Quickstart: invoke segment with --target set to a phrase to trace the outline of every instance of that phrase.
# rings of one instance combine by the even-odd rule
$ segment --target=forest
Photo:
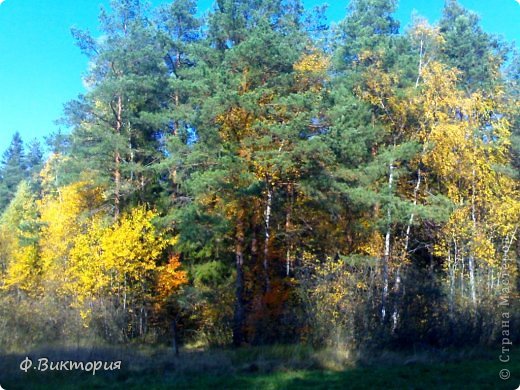
[[[50,343],[141,346],[162,345],[181,357],[189,348],[208,351],[288,345],[356,351],[464,348],[494,348],[497,362],[505,339],[512,345],[520,341],[518,230],[520,219],[520,54],[515,45],[483,30],[478,16],[454,0],[447,0],[436,25],[416,13],[405,30],[394,17],[397,0],[351,0],[342,21],[330,26],[325,17],[325,5],[306,10],[300,0],[217,0],[208,14],[198,13],[196,0],[178,0],[155,7],[138,0],[117,0],[99,14],[99,37],[75,27],[71,34],[90,63],[83,76],[87,92],[64,104],[60,128],[46,138],[45,146],[14,136],[0,163],[0,352],[7,353]]]

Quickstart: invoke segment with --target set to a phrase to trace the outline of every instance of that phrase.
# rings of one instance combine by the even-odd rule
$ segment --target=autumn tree
[[[70,262],[70,252],[74,245],[74,240],[83,234],[90,213],[99,208],[102,201],[101,189],[87,182],[76,182],[67,186],[59,187],[56,192],[47,194],[38,202],[40,215],[41,233],[39,244],[42,268],[48,288],[57,290],[62,288],[63,276]]]
[[[115,311],[113,315],[122,321],[119,328],[122,338],[145,335],[148,325],[147,319],[152,308],[152,295],[155,290],[156,277],[159,277],[159,290],[164,300],[173,293],[177,287],[185,281],[184,272],[176,270],[180,265],[171,262],[161,265],[165,249],[170,243],[162,233],[156,231],[152,221],[156,214],[142,207],[136,207],[111,225],[98,216],[91,218],[84,233],[76,236],[70,254],[70,259],[65,270],[67,284],[63,287],[74,297],[75,302],[82,311],[82,315],[87,321],[91,320],[93,307],[100,309],[107,307]],[[106,334],[110,333],[109,329],[105,329]]]

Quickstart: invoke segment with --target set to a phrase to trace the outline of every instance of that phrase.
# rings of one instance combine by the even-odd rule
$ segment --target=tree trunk
[[[244,256],[243,252],[244,244],[244,224],[241,216],[240,215],[237,225],[235,248],[236,268],[236,279],[235,300],[235,304],[233,326],[233,342],[235,346],[240,346],[244,341],[244,333],[245,313],[244,296],[243,298],[244,290],[244,275],[243,266]]]
[[[292,185],[288,184],[288,192],[289,200],[286,213],[285,229],[286,241],[286,277],[290,276],[291,266],[292,237],[291,236],[291,227],[292,211],[294,199],[293,200],[294,194],[293,190]]]
[[[399,264],[396,269],[396,271],[395,282],[393,291],[394,299],[394,309],[392,315],[392,332],[395,332],[398,325],[399,315],[400,295],[399,297],[401,282],[401,267]]]
[[[409,219],[406,230],[404,248],[404,255],[406,256],[408,253],[409,243],[411,231],[411,228],[413,224],[414,218],[414,211],[412,211],[412,212]],[[420,168],[417,171],[417,176],[418,174],[416,185],[414,188],[413,195],[413,206],[416,207],[417,203],[417,198],[421,183],[422,174]]]
[[[392,316],[392,331],[395,332],[398,324],[399,313],[400,299],[401,281],[402,283],[401,274],[401,264],[398,264],[397,266],[395,282],[394,287],[394,308]],[[407,225],[405,236],[405,241],[403,249],[403,261],[405,261],[408,255],[409,243],[410,239],[411,229],[414,219],[414,211],[412,211]],[[417,173],[417,181],[413,193],[413,206],[415,207],[417,204],[417,198],[421,183],[421,179],[422,175],[420,168],[418,168]]]
[[[477,309],[477,298],[475,276],[475,262],[473,250],[473,246],[472,244],[471,252],[468,259],[468,264],[470,280],[470,285],[471,299],[475,312]],[[471,239],[473,244],[476,231],[476,218],[475,191],[476,191],[475,187],[476,173],[474,168],[472,174],[473,179],[472,188],[472,197],[471,212],[473,228],[472,231],[472,235]]]
[[[464,298],[465,293],[464,284],[464,283],[465,263],[464,258],[461,258],[461,267],[460,284],[461,298]]]
[[[120,169],[121,161],[121,157],[120,152],[118,148],[116,148],[115,155],[114,181],[115,182],[114,199],[114,218],[116,221],[119,217],[120,211],[121,173]],[[121,134],[122,124],[122,98],[120,94],[117,98],[116,128],[115,129],[117,135]]]
[[[267,184],[267,196],[264,217],[265,215],[265,224],[264,247],[263,267],[264,271],[264,286],[265,292],[269,292],[271,288],[270,284],[269,269],[269,251],[270,229],[270,223],[272,203],[272,190],[268,182]]]
[[[177,181],[178,181],[177,177],[178,175],[176,166],[174,166],[171,175],[173,187],[173,196],[176,197],[178,192],[178,185]],[[176,118],[173,125],[172,135],[177,137],[179,130],[179,122]],[[174,104],[177,111],[179,104],[179,94],[177,90],[175,90],[174,99]],[[180,66],[180,52],[178,51],[176,55],[176,62],[175,67],[177,72],[178,67]]]
[[[449,309],[450,317],[452,317],[454,312],[454,306],[455,284],[455,277],[458,260],[456,241],[454,239],[454,248],[453,261],[451,261],[451,249],[448,249],[449,272],[450,282],[449,305]]]
[[[179,355],[179,341],[178,330],[177,326],[178,316],[175,316],[171,324],[172,334],[172,346],[176,357],[180,356]]]
[[[385,236],[385,243],[383,259],[382,264],[382,279],[383,287],[382,291],[381,312],[381,322],[384,323],[386,318],[387,301],[388,293],[388,266],[390,257],[391,225],[391,220],[392,216],[390,207],[388,207],[387,216],[387,230]],[[393,183],[393,169],[394,171],[393,163],[390,163],[389,168],[389,176],[388,183],[389,193],[391,194],[392,187]]]
[[[415,88],[417,88],[419,84],[420,78],[422,73],[423,63],[423,59],[424,51],[423,53],[424,45],[423,39],[421,39],[420,44],[419,62],[417,80],[416,78]]]
[[[476,284],[475,281],[475,264],[473,255],[470,255],[468,259],[468,266],[470,281],[470,289],[471,299],[474,310],[478,309],[477,308]]]

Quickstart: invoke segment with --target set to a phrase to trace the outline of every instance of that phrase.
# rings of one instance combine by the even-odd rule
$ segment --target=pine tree
[[[37,197],[41,191],[41,180],[40,173],[42,169],[44,164],[43,155],[43,151],[40,143],[37,139],[33,139],[27,146],[27,153],[25,159],[26,160],[27,178],[31,186],[32,191]]]
[[[389,49],[392,45],[391,38],[397,34],[399,30],[399,22],[392,15],[396,9],[396,1],[378,0],[352,0],[348,6],[348,16],[338,25],[337,38],[339,46],[336,51],[337,61],[337,66],[341,68],[351,65],[353,62],[358,61],[365,51],[372,52]]]
[[[461,86],[470,93],[478,89],[489,90],[499,82],[501,66],[504,62],[507,48],[498,38],[484,32],[480,26],[478,15],[465,9],[455,0],[448,0],[445,4],[442,17],[439,23],[440,31],[445,41],[442,54],[447,64],[462,71]]]
[[[31,178],[38,174],[41,169],[43,165],[43,153],[40,142],[36,138],[28,144],[27,149],[26,158],[25,156],[26,162],[26,167],[28,175]]]
[[[262,337],[244,333],[245,319],[253,314],[258,318],[266,315],[264,300],[282,291],[280,279],[287,276],[287,267],[294,255],[294,238],[289,237],[292,210],[300,180],[306,180],[309,193],[313,187],[310,176],[317,180],[322,169],[319,137],[324,128],[321,111],[321,90],[326,78],[327,57],[312,46],[304,31],[299,3],[268,1],[246,4],[223,0],[210,18],[208,40],[215,49],[206,48],[197,68],[206,78],[206,89],[190,100],[199,113],[192,124],[197,140],[181,165],[187,168],[182,173],[188,198],[194,200],[179,210],[177,218],[180,235],[179,247],[192,257],[206,259],[233,257],[236,276],[233,339],[237,346],[248,338]],[[246,309],[254,301],[253,306],[263,308],[254,314]],[[281,247],[286,255],[276,258],[274,254]],[[275,230],[283,222],[285,230]],[[274,212],[284,208],[284,213]]]
[[[163,117],[157,118],[168,96],[167,68],[164,59],[168,51],[148,19],[146,7],[138,1],[130,1],[112,2],[112,14],[102,10],[100,17],[101,29],[106,37],[101,41],[97,41],[84,31],[72,30],[79,46],[92,62],[92,69],[86,79],[89,85],[89,92],[82,98],[68,105],[68,117],[75,127],[71,136],[73,164],[80,166],[97,178],[99,184],[106,187],[115,219],[126,204],[146,201],[157,188],[157,176],[152,165],[163,157],[163,152],[160,147],[160,141],[166,129],[160,127]]]
[[[166,179],[161,183],[165,186],[163,206],[167,214],[182,193],[179,186],[178,165],[181,160],[181,156],[187,152],[188,145],[194,141],[194,135],[193,130],[190,126],[193,117],[196,113],[189,101],[201,89],[205,88],[202,77],[196,64],[198,60],[197,49],[201,47],[200,42],[202,38],[201,26],[202,22],[196,15],[196,3],[191,0],[178,0],[160,8],[157,17],[157,24],[166,48],[165,59],[169,75],[168,80],[168,93],[167,100],[163,103],[167,108],[163,111],[161,128],[165,129],[163,142],[166,150],[167,158],[163,162],[156,165],[163,177],[171,180],[171,187]]]
[[[0,212],[6,208],[9,203],[13,198],[19,184],[26,176],[26,165],[23,142],[18,131],[13,136],[9,147],[4,153],[2,157],[2,163],[0,169]]]

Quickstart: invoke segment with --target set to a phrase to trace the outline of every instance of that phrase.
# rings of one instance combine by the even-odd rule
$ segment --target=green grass
[[[20,372],[17,366],[24,357],[8,356],[0,366],[0,384],[5,390],[19,389],[222,389],[416,389],[516,389],[520,383],[520,354],[513,354],[509,363],[501,363],[494,351],[478,354],[452,351],[406,355],[388,353],[369,359],[347,359],[340,361],[330,351],[317,353],[305,348],[283,347],[251,348],[239,350],[185,352],[179,359],[173,359],[169,353],[146,351],[147,359],[139,360],[135,356],[126,365],[123,357],[123,370],[115,372],[99,372],[95,375],[78,372],[45,372],[31,371],[27,373]],[[504,368],[510,369],[511,378],[505,382],[499,378],[499,371]],[[342,369],[326,369],[342,364]]]

